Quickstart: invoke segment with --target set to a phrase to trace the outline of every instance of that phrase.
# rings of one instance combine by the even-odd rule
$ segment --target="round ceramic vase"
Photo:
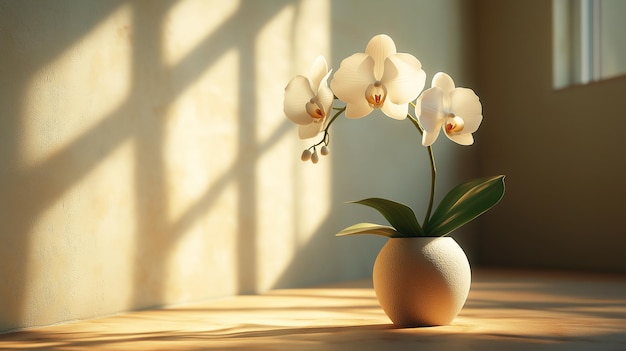
[[[463,307],[469,292],[471,281],[471,270],[465,253],[452,237],[413,237],[411,238],[390,238],[381,250],[376,259],[373,271],[373,281],[375,293],[383,310],[395,325],[407,327],[449,325]]]

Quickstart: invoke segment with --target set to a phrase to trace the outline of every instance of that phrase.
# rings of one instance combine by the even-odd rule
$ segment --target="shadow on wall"
[[[177,302],[169,299],[172,286],[185,290],[186,286],[167,280],[172,271],[211,266],[196,276],[210,276],[193,299],[206,298],[216,285],[222,284],[221,294],[252,293],[271,279],[278,286],[294,286],[362,276],[371,269],[381,238],[335,238],[332,233],[357,221],[376,220],[370,210],[342,204],[346,201],[371,196],[384,196],[419,207],[420,190],[405,191],[393,184],[427,177],[428,170],[412,166],[396,168],[401,160],[411,157],[411,148],[385,158],[395,148],[361,144],[379,124],[393,138],[410,131],[377,115],[360,122],[339,124],[330,157],[320,162],[332,162],[329,218],[325,218],[307,242],[290,247],[292,262],[280,262],[263,271],[259,266],[271,252],[274,237],[266,238],[258,205],[267,205],[259,194],[266,184],[260,181],[260,161],[283,137],[296,138],[295,129],[286,118],[267,133],[257,133],[269,128],[260,122],[259,77],[270,76],[258,66],[259,34],[275,15],[291,5],[296,19],[306,1],[290,0],[266,2],[244,1],[233,6],[233,11],[172,64],[163,51],[169,13],[180,4],[203,4],[199,2],[79,2],[63,1],[47,2],[0,2],[0,163],[0,243],[0,330],[40,325]],[[172,112],[205,72],[218,65],[234,50],[240,59],[227,59],[237,73],[230,111],[205,111],[199,118],[223,120],[233,128],[224,130],[232,149],[222,148],[217,140],[212,151],[193,146],[185,150],[201,153],[192,161],[225,167],[209,171],[212,180],[198,191],[174,217],[171,209],[182,183],[172,172],[171,158],[184,158],[171,150]],[[382,19],[376,7],[368,7],[368,22],[354,15],[346,21],[356,3],[331,3],[332,24],[340,35],[332,40],[332,66],[337,68],[342,56],[362,49],[372,35],[386,31],[422,59],[431,75],[441,64],[460,75],[466,74],[460,59],[457,28],[445,34],[447,46],[429,42],[420,47],[420,38],[415,38],[414,12],[421,9],[424,17],[464,13],[454,2],[405,1],[394,2],[389,11],[402,13],[402,19]],[[76,86],[58,85],[68,81],[64,77],[42,74],[50,65],[69,61],[69,67],[97,65],[78,55],[87,36],[121,11],[128,17],[117,24],[119,40],[128,45],[128,90],[111,109],[97,109],[98,103],[83,105],[84,115],[75,111],[76,93],[90,77],[71,75]],[[204,233],[194,253],[221,256],[198,264],[181,259],[181,246],[200,221]],[[25,136],[34,126],[41,135],[63,140],[50,148],[57,140],[43,141],[33,146],[42,156],[34,162],[24,161]],[[128,177],[100,171],[121,148],[130,152],[121,162]],[[101,219],[97,204],[89,202],[93,197],[110,198],[109,191],[119,197],[105,206],[118,212]],[[205,216],[231,217],[226,240],[223,229],[208,225]],[[68,123],[83,124],[73,139],[55,131]],[[381,181],[381,173],[373,172],[367,158],[377,159],[377,169],[395,169]],[[295,34],[289,34],[289,48],[309,47],[310,42],[296,42]],[[192,97],[194,105],[217,96],[203,92]],[[90,187],[81,185],[95,174],[107,179]],[[99,79],[117,72],[101,68],[91,73]],[[40,98],[52,102],[53,109],[40,109]],[[195,165],[186,158],[181,162],[191,174]],[[35,76],[43,82],[31,97]],[[88,96],[91,102],[106,98],[95,92]],[[275,280],[275,270],[287,266],[286,271]],[[410,3],[416,11],[397,11]],[[434,48],[426,58],[419,53]],[[73,121],[61,111],[72,111]],[[340,168],[351,162],[350,172]],[[173,269],[169,261],[181,261]],[[99,266],[87,264],[100,259]],[[47,218],[54,209],[54,221]],[[87,214],[89,219],[75,224]]]
[[[164,17],[176,2],[61,2],[47,3],[28,1],[0,3],[0,36],[4,44],[0,61],[0,108],[3,116],[0,122],[0,158],[2,165],[0,172],[0,221],[3,227],[0,233],[0,253],[4,258],[0,270],[0,330],[30,326],[34,323],[54,323],[60,320],[43,321],[28,315],[29,275],[40,256],[51,254],[60,260],[73,259],[57,247],[39,248],[35,253],[32,232],[40,217],[121,145],[130,141],[134,156],[134,210],[135,240],[132,266],[134,290],[128,306],[117,306],[118,309],[140,308],[162,304],[164,300],[166,263],[181,235],[202,215],[206,214],[229,185],[235,184],[238,190],[236,258],[237,262],[237,293],[254,291],[256,284],[255,268],[256,204],[255,162],[290,128],[287,122],[283,123],[265,143],[259,143],[254,134],[257,121],[257,104],[255,90],[255,34],[268,19],[283,7],[294,2],[286,0],[269,3],[262,7],[243,2],[236,12],[174,65],[168,65],[162,55]],[[30,123],[26,97],[32,75],[61,56],[104,19],[123,6],[130,6],[131,26],[123,33],[132,46],[131,83],[128,96],[112,111],[68,144],[49,153],[40,162],[26,166],[20,156],[24,132]],[[175,100],[208,68],[230,49],[237,49],[245,59],[239,61],[239,115],[238,153],[230,167],[174,221],[169,221],[167,179],[163,155],[167,112]],[[42,306],[56,303],[58,295],[72,294],[51,276],[46,279],[48,296],[38,297],[46,301]],[[56,91],[40,94],[58,94],[62,101],[65,87],[55,87]],[[82,250],[69,238],[59,238],[75,250]],[[63,116],[48,116],[43,113],[42,118],[59,121]],[[73,315],[69,312],[65,319],[92,317]],[[92,305],[100,304],[95,297]],[[207,151],[207,161],[213,156]]]

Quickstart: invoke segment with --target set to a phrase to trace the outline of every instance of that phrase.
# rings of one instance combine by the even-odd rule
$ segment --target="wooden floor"
[[[465,307],[451,326],[424,328],[394,328],[379,307],[369,280],[315,288],[280,290],[257,296],[242,296],[160,310],[134,312],[121,315],[0,335],[0,350],[350,350],[569,350],[626,350],[626,275],[596,275],[567,273],[491,270],[479,270],[474,273],[472,289]]]

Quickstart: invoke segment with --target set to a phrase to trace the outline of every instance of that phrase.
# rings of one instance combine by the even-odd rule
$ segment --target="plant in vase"
[[[452,78],[442,71],[434,75],[431,87],[423,91],[426,77],[419,60],[410,54],[397,52],[394,41],[388,35],[380,34],[370,40],[364,52],[354,54],[344,59],[328,85],[331,73],[324,58],[319,56],[314,63],[309,77],[298,75],[291,80],[285,89],[284,112],[289,119],[299,125],[298,132],[301,139],[312,138],[322,134],[321,140],[302,152],[302,161],[319,162],[319,155],[327,155],[330,138],[329,129],[335,120],[343,114],[348,119],[361,119],[377,109],[394,120],[409,120],[421,137],[421,141],[429,155],[431,174],[430,194],[427,209],[421,224],[411,208],[401,203],[381,198],[369,198],[353,202],[378,210],[390,224],[358,223],[340,231],[337,235],[374,234],[390,238],[376,257],[373,273],[374,288],[381,306],[394,324],[402,326],[424,326],[449,324],[462,308],[468,295],[471,281],[471,271],[465,253],[449,234],[493,207],[501,200],[505,188],[503,175],[474,179],[456,186],[445,195],[437,207],[433,208],[437,174],[432,146],[442,132],[452,141],[461,145],[470,145],[474,143],[473,134],[482,122],[482,107],[478,97],[472,89],[456,87]],[[335,99],[346,103],[341,107],[334,107]]]

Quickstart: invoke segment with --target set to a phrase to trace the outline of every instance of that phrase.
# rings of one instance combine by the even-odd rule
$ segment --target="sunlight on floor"
[[[125,349],[142,350],[164,349],[189,350],[268,350],[344,350],[348,347],[363,350],[405,350],[423,348],[438,350],[616,350],[626,344],[626,281],[623,275],[595,275],[532,271],[476,270],[475,287],[471,292],[465,307],[451,325],[425,328],[397,328],[392,325],[379,306],[369,280],[300,289],[281,289],[261,295],[232,297],[206,303],[177,306],[162,310],[144,311],[5,335],[0,335],[0,349],[28,349],[32,347],[54,347],[72,350],[121,350]],[[521,300],[511,288],[512,284],[527,294]],[[610,312],[602,308],[589,311],[589,306],[614,307]],[[579,294],[583,289],[587,297]]]

